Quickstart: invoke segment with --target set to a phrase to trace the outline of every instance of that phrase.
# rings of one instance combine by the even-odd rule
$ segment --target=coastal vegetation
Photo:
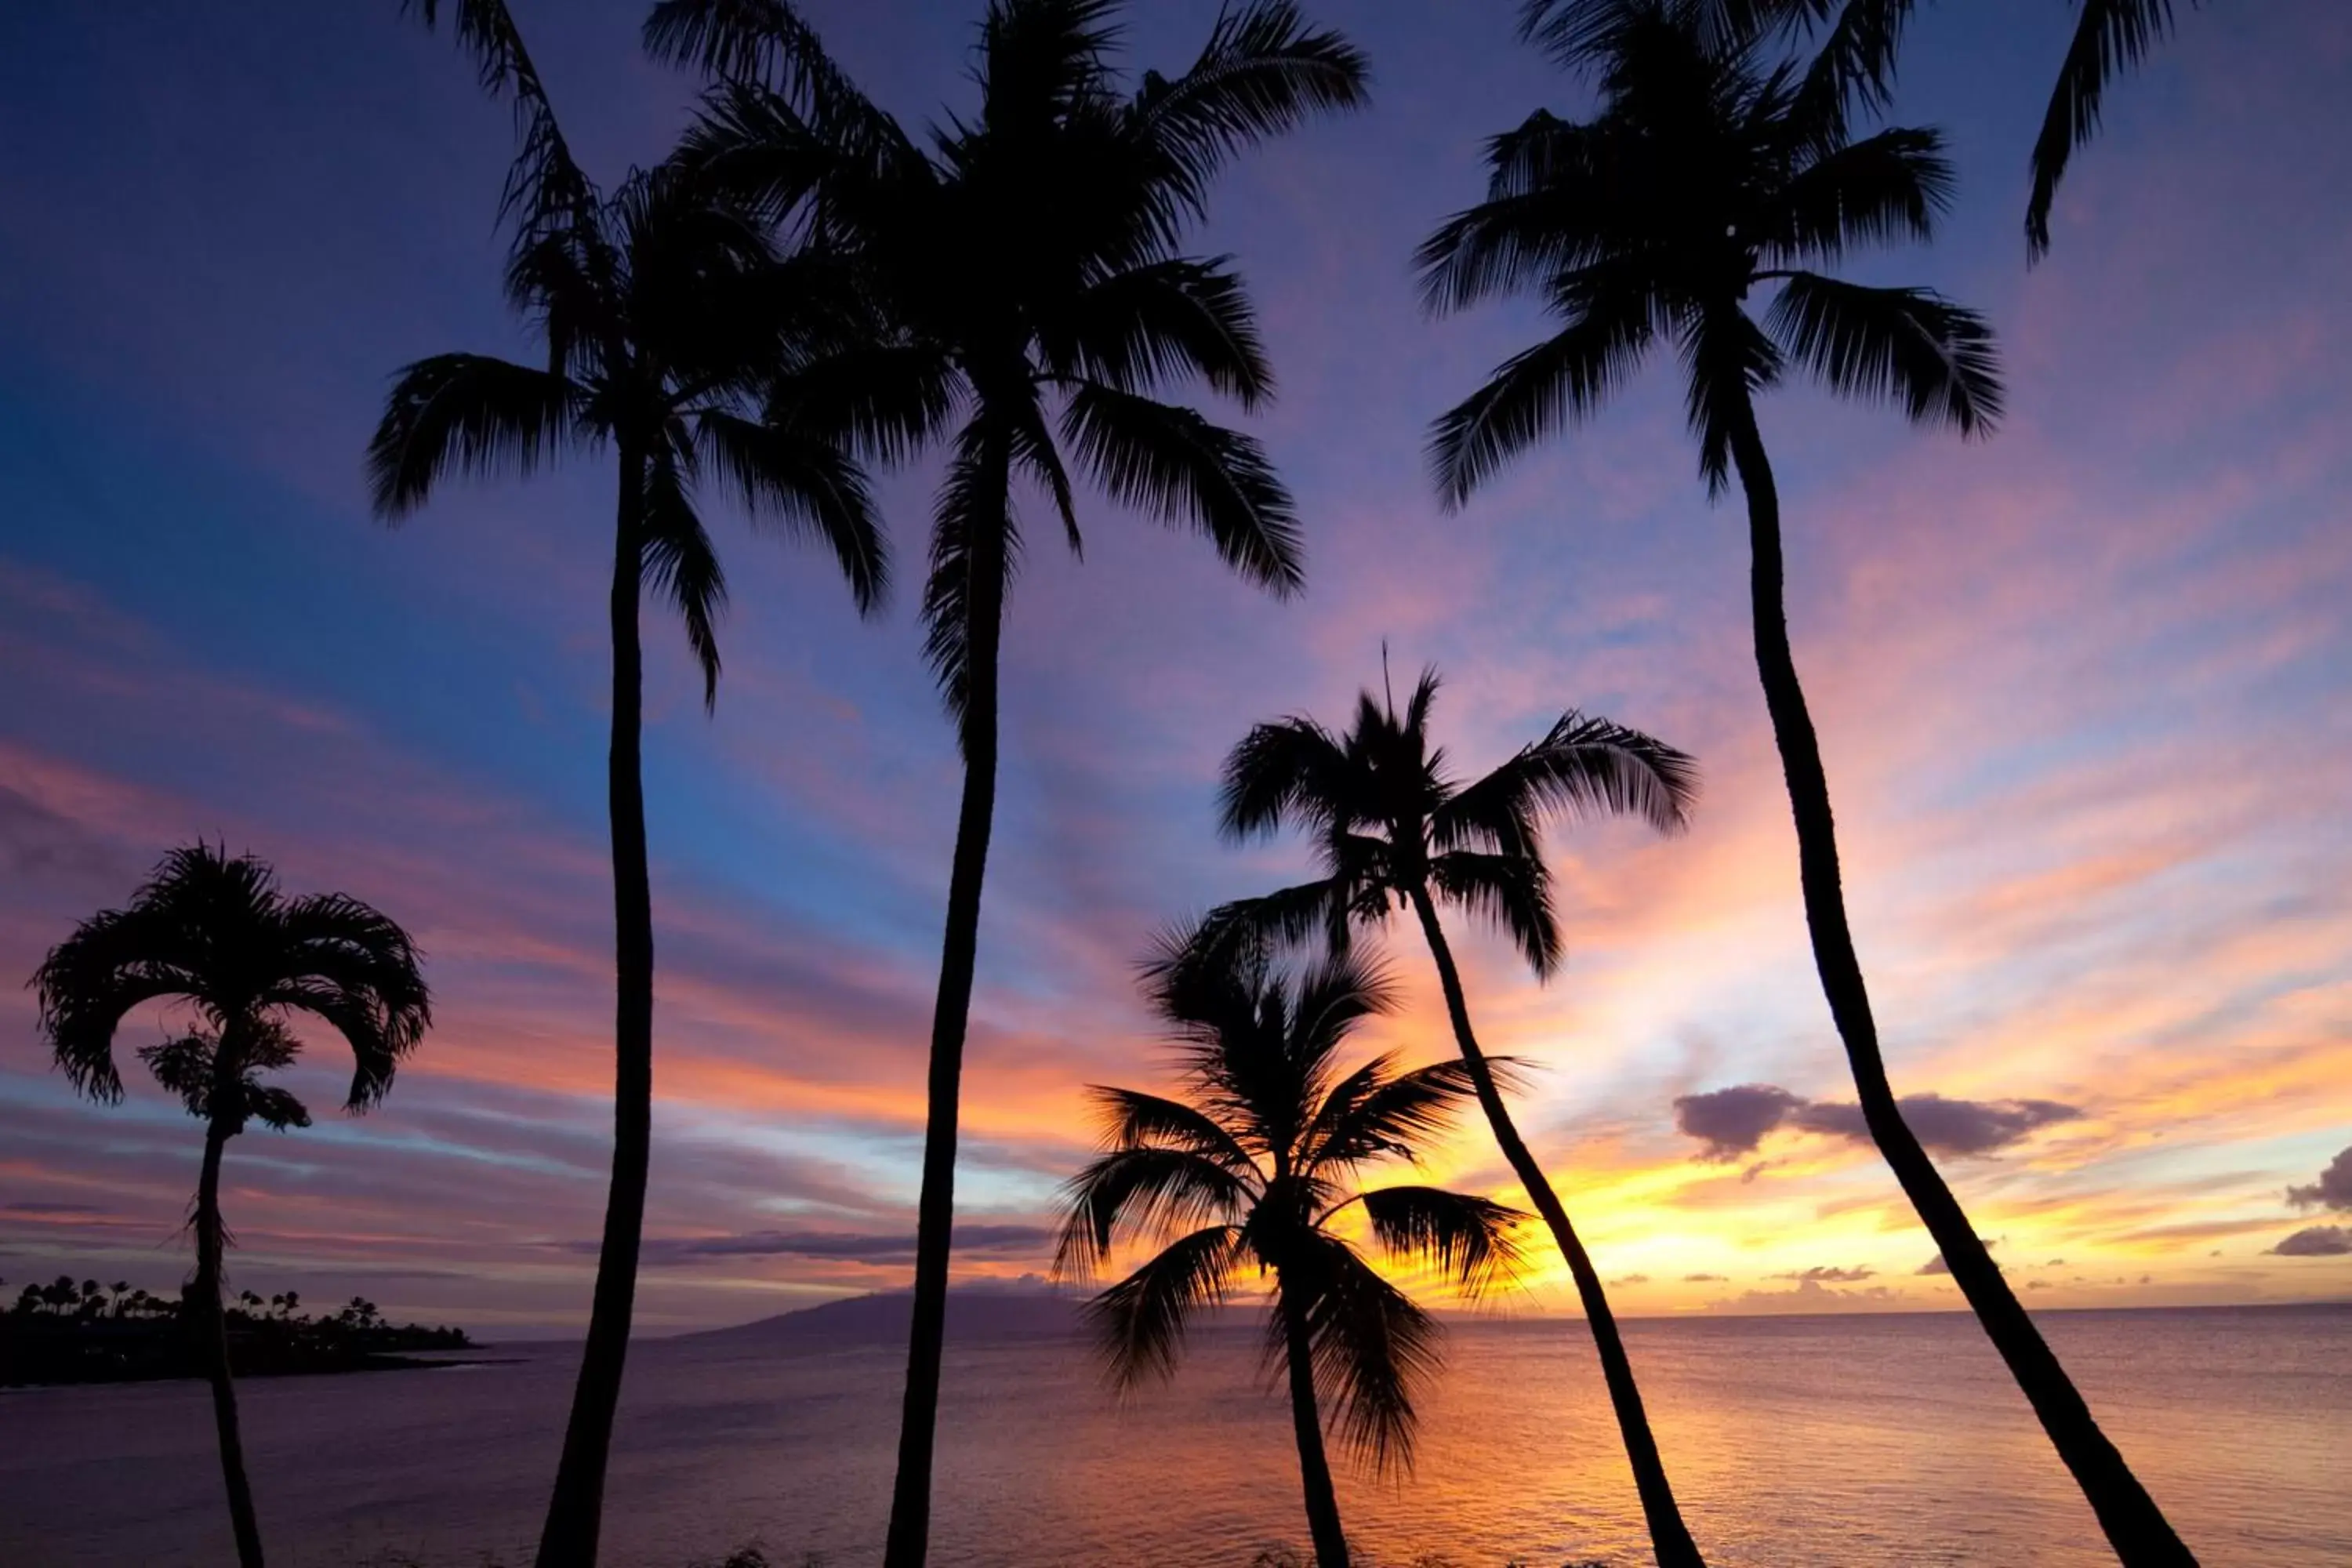
[[[1078,555],[1097,500],[1201,536],[1231,572],[1279,601],[1307,584],[1302,520],[1267,448],[1195,403],[1263,412],[1276,376],[1239,265],[1202,241],[1217,176],[1262,143],[1370,101],[1369,62],[1286,0],[1226,5],[1181,69],[1129,71],[1114,0],[988,0],[971,58],[972,103],[918,132],[868,97],[787,0],[660,0],[643,26],[647,54],[698,74],[693,120],[677,144],[606,186],[588,175],[503,0],[409,0],[425,26],[448,26],[489,95],[512,108],[518,144],[499,208],[509,239],[502,289],[536,340],[530,359],[438,352],[400,367],[364,458],[375,515],[399,523],[458,479],[525,478],[569,458],[611,479],[606,789],[614,946],[612,1163],[584,1347],[535,1558],[539,1568],[594,1568],[635,1304],[653,1154],[656,931],[643,759],[646,599],[677,619],[714,708],[728,581],[705,509],[711,495],[824,554],[861,615],[880,607],[893,580],[878,478],[926,461],[932,486],[919,616],[961,769],[929,1034],[908,1349],[884,1568],[922,1568],[929,1546],[964,1067],[997,803],[1007,618],[1031,500]],[[1457,777],[1433,735],[1433,669],[1397,704],[1384,676],[1339,731],[1301,715],[1255,724],[1224,761],[1217,827],[1237,846],[1296,831],[1315,858],[1311,880],[1230,900],[1167,936],[1146,968],[1146,995],[1178,1050],[1173,1094],[1096,1087],[1104,1148],[1067,1185],[1055,1268],[1072,1282],[1118,1275],[1086,1309],[1118,1387],[1174,1372],[1189,1323],[1232,1302],[1265,1308],[1265,1379],[1286,1394],[1314,1563],[1367,1564],[1342,1528],[1330,1447],[1381,1475],[1411,1465],[1417,1394],[1440,1370],[1442,1329],[1420,1292],[1475,1301],[1520,1273],[1522,1223],[1539,1216],[1579,1295],[1657,1563],[1704,1568],[1601,1275],[1511,1105],[1512,1065],[1482,1046],[1447,920],[1498,929],[1539,981],[1556,975],[1565,950],[1544,829],[1614,817],[1679,834],[1697,801],[1696,760],[1641,730],[1572,710],[1483,775]],[[1889,1078],[1849,915],[1826,768],[1790,638],[1781,502],[1759,405],[1799,378],[1969,438],[1990,435],[2003,409],[1993,330],[1980,314],[1927,289],[1853,282],[1838,269],[1866,246],[1934,239],[1955,184],[1939,132],[1875,123],[1890,104],[1906,0],[1528,0],[1522,34],[1599,91],[1585,119],[1538,110],[1486,143],[1484,194],[1433,232],[1413,259],[1430,313],[1532,299],[1550,328],[1434,422],[1428,445],[1438,505],[1459,511],[1514,458],[1593,419],[1644,359],[1675,355],[1706,495],[1745,503],[1752,655],[1785,779],[1811,952],[1869,1132],[2123,1563],[2166,1568],[2195,1561],[2046,1344],[1906,1116]],[[296,1294],[226,1296],[223,1159],[240,1133],[308,1127],[310,1111],[274,1081],[319,1028],[351,1047],[350,1113],[377,1105],[433,1020],[418,946],[387,914],[344,894],[288,897],[266,862],[201,842],[170,852],[126,906],[81,921],[35,974],[40,1029],[72,1089],[103,1104],[124,1098],[113,1041],[133,1013],[169,1021],[139,1060],[205,1129],[192,1208],[194,1272],[177,1298],[61,1277],[0,1311],[0,1384],[205,1376],[242,1568],[264,1562],[238,1430],[236,1376],[403,1366],[409,1352],[467,1348],[461,1331],[391,1324],[365,1300],[311,1315]],[[2026,232],[2038,256],[2069,156],[2095,129],[2106,83],[2170,27],[2162,0],[2086,5],[2035,153]],[[1427,1066],[1349,1053],[1395,994],[1364,942],[1408,911],[1444,1001],[1451,1054]],[[1474,1103],[1532,1216],[1491,1194],[1361,1181],[1370,1166],[1420,1160]]]
[[[26,1284],[11,1305],[0,1309],[0,1386],[137,1381],[210,1375],[201,1340],[190,1331],[203,1314],[184,1295],[157,1295],[122,1281],[109,1285],[61,1276],[47,1284]],[[374,1303],[356,1297],[330,1312],[304,1312],[299,1292],[289,1290],[267,1297],[242,1290],[222,1309],[230,1369],[236,1377],[411,1368],[438,1363],[414,1360],[414,1352],[469,1350],[475,1343],[461,1328],[388,1322]]]

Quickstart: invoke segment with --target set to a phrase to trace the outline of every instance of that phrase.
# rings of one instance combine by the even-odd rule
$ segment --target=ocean
[[[1686,1516],[1717,1568],[1860,1564],[2085,1565],[2112,1562],[2084,1506],[1971,1319],[1934,1315],[1638,1321],[1626,1336]],[[1059,1564],[1245,1568],[1259,1552],[1305,1543],[1286,1406],[1257,1378],[1254,1332],[1219,1327],[1201,1335],[1175,1380],[1121,1403],[1107,1393],[1083,1341],[1011,1338],[950,1343],[945,1378],[931,1561],[942,1568],[1058,1568]],[[604,1562],[615,1568],[686,1568],[755,1541],[781,1568],[877,1563],[891,1479],[900,1348],[881,1342],[784,1344],[740,1337],[646,1342],[634,1348],[607,1495]],[[2340,1568],[2352,1562],[2352,1308],[2050,1312],[2039,1321],[2112,1435],[2208,1568]],[[573,1363],[569,1346],[495,1347],[496,1363],[415,1372],[257,1380],[241,1385],[247,1448],[265,1535],[275,1568],[528,1563],[556,1455]],[[1417,1463],[1410,1475],[1341,1474],[1341,1508],[1350,1537],[1379,1565],[1646,1564],[1637,1505],[1581,1323],[1489,1319],[1451,1325],[1447,1369],[1426,1397]],[[11,1568],[153,1568],[233,1563],[204,1388],[189,1382],[0,1393],[0,1562]]]

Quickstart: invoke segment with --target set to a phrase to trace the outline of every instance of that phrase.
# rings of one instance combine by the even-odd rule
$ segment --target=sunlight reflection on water
[[[1627,1333],[1663,1447],[1695,1531],[1717,1568],[1829,1564],[2095,1564],[2107,1562],[2090,1516],[1970,1321],[1941,1317],[1636,1321]],[[1175,1384],[1116,1407],[1079,1345],[1056,1341],[957,1345],[949,1352],[932,1561],[942,1568],[1055,1564],[1232,1565],[1304,1536],[1285,1412],[1254,1378],[1255,1336],[1223,1329],[1203,1336]],[[2049,1314],[2042,1321],[2106,1426],[2209,1567],[2317,1568],[2352,1563],[2352,1310]],[[893,1453],[898,1352],[879,1348],[791,1354],[658,1341],[635,1352],[612,1476],[604,1560],[614,1568],[676,1568],[758,1537],[781,1565],[820,1552],[837,1568],[877,1560]],[[248,1448],[273,1563],[298,1568],[409,1557],[431,1568],[528,1562],[571,1382],[569,1354],[537,1351],[510,1364],[451,1373],[271,1380],[245,1386]],[[1465,1568],[1648,1561],[1630,1480],[1580,1323],[1491,1321],[1455,1325],[1449,1371],[1427,1400],[1419,1466],[1409,1479],[1342,1477],[1349,1532],[1390,1564],[1432,1552]],[[26,1568],[232,1563],[200,1384],[15,1392],[0,1401],[0,1562]]]

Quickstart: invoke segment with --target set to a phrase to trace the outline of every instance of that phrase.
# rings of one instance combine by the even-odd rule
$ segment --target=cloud
[[[1875,1270],[1868,1266],[1847,1268],[1815,1266],[1802,1270],[1778,1274],[1773,1278],[1790,1279],[1801,1283],[1856,1283],[1873,1277]]]
[[[1708,1282],[1725,1282],[1728,1277],[1718,1274],[1704,1272],[1686,1274],[1683,1279],[1687,1283]]]
[[[643,1245],[646,1261],[657,1265],[685,1265],[722,1258],[790,1257],[872,1264],[910,1263],[915,1256],[915,1237],[909,1233],[855,1233],[807,1230],[762,1230],[722,1236],[649,1239]],[[1003,1255],[1030,1252],[1051,1244],[1055,1234],[1048,1227],[1023,1225],[970,1225],[954,1227],[953,1244],[957,1252]],[[593,1254],[599,1244],[582,1241],[562,1244],[566,1250]]]
[[[2272,1255],[2286,1257],[2330,1257],[2352,1255],[2352,1227],[2334,1226],[2316,1226],[2295,1231],[2267,1250]]]
[[[2352,1147],[2347,1147],[2337,1154],[2315,1183],[2308,1185],[2289,1187],[2286,1195],[2288,1203],[2294,1207],[2321,1207],[2336,1211],[2352,1211]]]
[[[1765,1136],[1781,1125],[1791,1111],[1806,1104],[1801,1099],[1775,1085],[1751,1084],[1678,1097],[1674,1102],[1677,1130],[1706,1144],[1698,1158],[1713,1163],[1728,1163],[1755,1150]]]
[[[1645,1284],[1651,1282],[1651,1277],[1644,1273],[1635,1272],[1619,1278],[1609,1282],[1612,1286],[1629,1286]]]
[[[1948,1276],[1952,1272],[1941,1251],[1914,1271],[1916,1276],[1927,1277]],[[1999,1241],[1979,1239],[1988,1250],[1999,1245]],[[2053,1267],[2063,1260],[2053,1259]]]
[[[1773,1084],[1749,1084],[1677,1098],[1674,1102],[1677,1129],[1705,1144],[1698,1159],[1724,1163],[1754,1152],[1766,1136],[1784,1126],[1866,1144],[1871,1137],[1860,1106],[1853,1102],[1810,1101]],[[1935,1152],[1962,1156],[1988,1154],[2016,1142],[2044,1126],[2082,1117],[2079,1108],[2047,1100],[1969,1100],[1931,1092],[1904,1097],[1898,1101],[1906,1121],[1924,1146]]]

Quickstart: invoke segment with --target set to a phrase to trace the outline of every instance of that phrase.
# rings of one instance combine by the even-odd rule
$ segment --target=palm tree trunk
[[[1318,1568],[1349,1568],[1349,1550],[1342,1529],[1322,1433],[1313,1372],[1311,1339],[1305,1312],[1282,1288],[1276,1276],[1276,1308],[1284,1323],[1286,1366],[1296,1439],[1298,1448],[1307,1516]]]
[[[614,1141],[611,1181],[588,1331],[559,1468],[537,1555],[537,1568],[594,1568],[610,1443],[629,1341],[649,1163],[654,955],[641,767],[642,658],[638,614],[642,573],[641,517],[645,463],[642,454],[625,443],[621,448],[615,557],[610,599],[613,685],[607,800],[614,868],[616,977]]]
[[[898,1463],[883,1568],[922,1568],[926,1556],[953,1215],[961,1081],[996,781],[1000,644],[1004,581],[1003,510],[1009,506],[1009,453],[1001,439],[989,437],[982,460],[992,510],[989,526],[977,529],[968,554],[966,689],[961,737],[965,769],[930,1043],[926,1133],[919,1206],[916,1269]]]
[[[219,1203],[219,1185],[223,1152],[232,1130],[216,1117],[208,1121],[195,1211],[197,1265],[184,1299],[211,1389],[218,1447],[240,1568],[263,1568],[263,1550],[242,1450],[239,1416],[230,1363],[221,1290],[225,1234]]]
[[[1976,1314],[2094,1510],[2119,1560],[2132,1568],[2178,1568],[2196,1561],[2106,1436],[2008,1284],[1954,1195],[1903,1118],[1886,1073],[1864,981],[1847,921],[1830,796],[1814,730],[1793,659],[1786,621],[1781,537],[1776,485],[1750,407],[1742,406],[1734,421],[1732,447],[1749,513],[1753,631],[1757,663],[1786,778],[1799,844],[1803,901],[1821,982],[1846,1051],[1867,1128]]]
[[[1626,1351],[1599,1277],[1552,1186],[1518,1134],[1487,1060],[1473,1035],[1464,987],[1426,888],[1412,889],[1412,903],[1436,964],[1457,1044],[1496,1142],[1521,1184],[1549,1226],[1569,1267],[1599,1353],[1606,1383],[1660,1568],[1704,1568],[1704,1559],[1682,1517],[1654,1438]]]

